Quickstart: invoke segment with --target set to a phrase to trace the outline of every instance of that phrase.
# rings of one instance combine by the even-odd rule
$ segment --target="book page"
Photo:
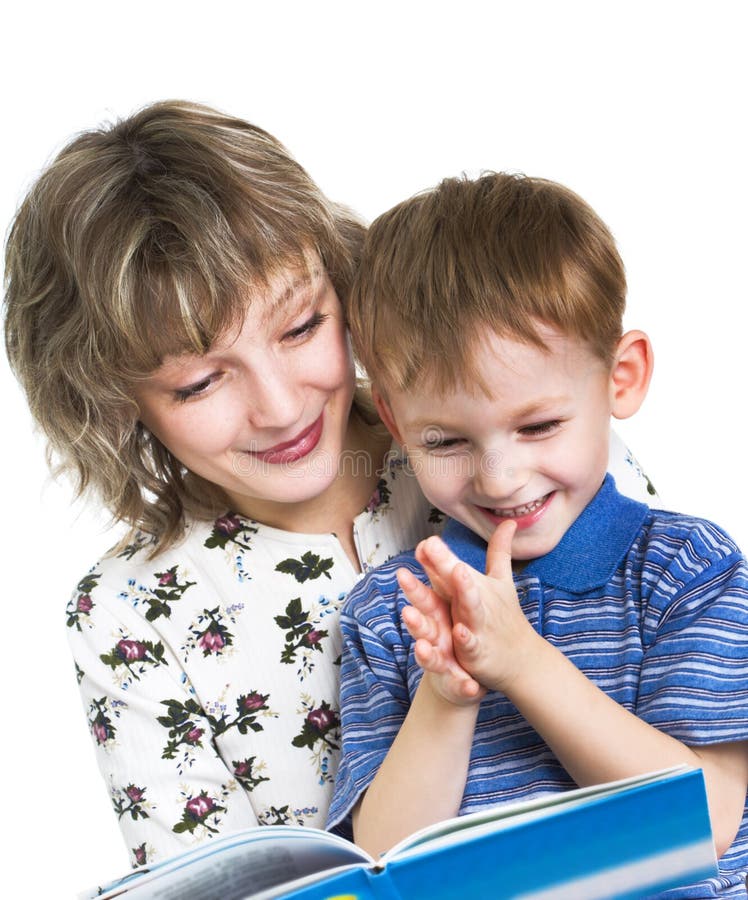
[[[320,877],[339,867],[371,862],[369,858],[357,847],[341,838],[313,829],[274,826],[236,834],[177,857],[152,871],[124,879],[100,896],[102,900],[127,895],[128,900],[181,900],[188,895],[191,900],[212,900],[219,896],[224,900],[238,900],[252,894],[278,887],[285,889],[289,882],[319,873]]]

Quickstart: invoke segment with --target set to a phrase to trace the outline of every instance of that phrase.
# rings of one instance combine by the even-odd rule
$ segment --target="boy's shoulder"
[[[735,540],[720,526],[711,520],[688,514],[662,508],[651,508],[644,522],[641,532],[647,546],[655,547],[660,546],[662,550],[668,549],[670,553],[683,551],[685,547],[698,558],[711,561],[744,555]]]
[[[703,590],[710,585],[718,586],[727,576],[733,585],[741,584],[744,591],[748,586],[748,563],[736,542],[722,527],[707,519],[666,509],[654,508],[649,511],[628,555],[628,563],[637,570],[642,581],[652,588],[657,584],[658,590],[673,596],[696,589]]]
[[[397,571],[401,568],[406,568],[422,581],[427,582],[427,576],[415,556],[415,550],[411,549],[398,554],[375,568],[368,571],[354,586],[348,594],[342,608],[342,615],[360,617],[363,610],[371,610],[379,606],[390,609],[407,604],[397,582]]]

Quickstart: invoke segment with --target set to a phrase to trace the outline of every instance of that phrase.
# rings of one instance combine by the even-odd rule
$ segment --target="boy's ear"
[[[637,412],[646,396],[653,371],[654,361],[652,346],[648,337],[643,331],[629,331],[623,335],[618,344],[611,373],[611,411],[614,418],[625,419]]]
[[[397,442],[402,446],[403,442],[390,407],[387,401],[381,393],[376,388],[372,387],[372,398],[378,413],[382,421]]]

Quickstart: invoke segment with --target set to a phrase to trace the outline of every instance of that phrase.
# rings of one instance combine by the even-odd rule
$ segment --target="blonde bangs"
[[[275,138],[253,125],[204,106],[178,101],[150,105],[125,120],[80,134],[50,163],[19,208],[6,244],[5,336],[9,359],[25,391],[33,416],[46,434],[57,469],[73,475],[80,490],[94,489],[115,517],[155,536],[154,553],[179,537],[186,513],[210,518],[225,500],[216,488],[192,476],[140,425],[132,385],[159,367],[167,356],[207,352],[217,339],[241,324],[247,309],[280,273],[304,269],[316,253],[327,271],[342,301],[348,296],[365,229],[350,211],[327,200],[305,171]]]

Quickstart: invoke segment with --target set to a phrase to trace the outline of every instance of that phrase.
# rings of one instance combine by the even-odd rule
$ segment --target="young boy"
[[[647,392],[654,359],[647,335],[623,330],[625,273],[609,230],[579,197],[557,184],[527,177],[487,174],[476,180],[453,179],[386,212],[371,228],[348,313],[354,345],[373,381],[380,415],[402,446],[428,500],[451,517],[441,540],[435,536],[371,574],[350,594],[343,616],[345,647],[342,675],[343,755],[328,825],[353,812],[355,840],[375,856],[423,825],[488,805],[625,777],[685,762],[703,768],[722,878],[686,896],[744,896],[748,851],[748,566],[734,542],[710,522],[650,508],[620,495],[606,469],[611,416],[624,419],[637,411]]]

